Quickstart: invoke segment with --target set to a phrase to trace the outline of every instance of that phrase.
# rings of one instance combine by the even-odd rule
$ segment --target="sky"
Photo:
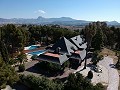
[[[95,21],[115,21],[113,20],[120,22],[120,0],[0,0],[0,18],[37,18],[38,16],[42,16],[48,18],[65,17],[70,17],[74,19],[82,20]]]

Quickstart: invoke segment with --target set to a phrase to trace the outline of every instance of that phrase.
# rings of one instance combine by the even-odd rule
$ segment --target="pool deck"
[[[36,49],[30,50],[23,50],[23,53],[27,53],[36,51],[45,49],[45,47],[41,47]]]

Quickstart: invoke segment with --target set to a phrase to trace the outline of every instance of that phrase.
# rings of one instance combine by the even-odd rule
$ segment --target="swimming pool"
[[[46,51],[44,50],[41,50],[37,51],[30,52],[27,54],[35,55],[39,55],[44,53]]]
[[[41,46],[31,45],[28,49],[28,50],[32,50],[40,47]]]

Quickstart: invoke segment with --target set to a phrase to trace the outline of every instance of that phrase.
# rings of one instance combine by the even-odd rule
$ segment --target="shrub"
[[[97,59],[100,60],[104,59],[103,58],[103,55],[98,55]]]
[[[0,87],[0,89],[5,89],[6,87],[6,83],[3,83]]]
[[[120,69],[120,63],[117,62],[115,66],[119,71]]]
[[[101,83],[97,83],[94,87],[95,90],[105,90],[105,88]]]
[[[70,67],[70,63],[71,62],[67,61],[63,63],[65,64],[62,65],[63,70],[64,69],[67,67]]]
[[[25,65],[24,64],[20,64],[19,67],[19,71],[22,72],[25,70]]]
[[[10,58],[9,63],[11,65],[15,64],[16,62],[17,64],[17,60],[12,58]]]
[[[64,90],[69,90],[67,89],[72,90],[94,90],[94,87],[89,80],[83,77],[80,73],[75,73],[77,74],[70,74],[67,79],[66,81],[68,82],[64,83]],[[96,88],[95,90],[97,90]]]
[[[37,57],[37,55],[34,55],[30,58],[33,60],[35,60]]]
[[[20,78],[22,83],[27,85],[29,87],[33,89],[31,90],[63,90],[62,87],[63,89],[63,85],[60,83],[58,83],[52,80],[50,80],[45,77],[37,77],[33,75],[29,75],[25,76],[26,75],[20,75]]]
[[[88,73],[87,77],[90,79],[94,78],[93,77],[93,72],[90,70]]]
[[[55,63],[48,62],[44,61],[43,61],[39,63],[38,66],[43,69],[51,73],[51,72],[55,72],[60,71],[62,70],[61,66]]]

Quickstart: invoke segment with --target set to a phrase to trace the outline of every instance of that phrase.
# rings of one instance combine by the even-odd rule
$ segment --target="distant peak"
[[[36,19],[43,19],[45,17],[40,16]]]
[[[70,17],[60,17],[63,18],[68,18],[73,19]]]

